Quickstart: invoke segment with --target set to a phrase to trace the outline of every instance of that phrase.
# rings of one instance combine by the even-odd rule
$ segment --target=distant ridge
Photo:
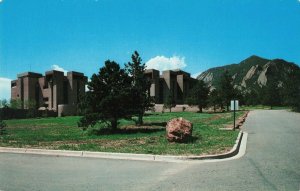
[[[213,88],[218,87],[219,85],[220,79],[225,70],[228,70],[229,74],[232,76],[234,85],[235,87],[243,92],[250,92],[254,90],[258,91],[262,88],[269,85],[272,82],[276,83],[280,87],[285,82],[290,80],[289,75],[295,70],[300,71],[300,67],[292,62],[288,62],[282,59],[275,59],[271,60],[267,59],[254,55],[253,55],[237,64],[232,64],[219,67],[212,68],[205,71],[198,76],[196,79],[203,80],[209,84]]]

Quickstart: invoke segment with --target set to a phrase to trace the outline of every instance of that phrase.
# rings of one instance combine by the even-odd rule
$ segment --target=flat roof
[[[25,72],[17,75],[18,78],[27,77],[33,77],[37,78],[42,77],[42,74],[33,72]]]
[[[153,69],[146,69],[145,72],[146,73],[159,72],[159,70]]]
[[[64,72],[56,70],[52,70],[50,71],[46,71],[45,73],[46,75],[50,75],[56,73],[60,73],[64,74]]]
[[[67,71],[67,75],[71,74],[71,75],[84,76],[84,74],[80,72],[73,71],[69,71],[68,73]]]

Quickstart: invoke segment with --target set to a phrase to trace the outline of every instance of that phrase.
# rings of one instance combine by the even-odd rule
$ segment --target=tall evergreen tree
[[[169,93],[169,94],[165,100],[164,98],[164,102],[163,109],[165,108],[170,110],[168,111],[171,112],[172,107],[175,107],[176,106],[176,102],[174,96],[174,92],[171,90]]]
[[[214,89],[210,92],[209,96],[209,100],[208,98],[209,104],[211,106],[213,106],[214,112],[216,112],[216,108],[218,107],[222,107],[222,98],[219,90],[215,89]]]
[[[294,71],[293,69],[289,75],[289,80],[287,80],[284,84],[284,95],[285,103],[293,108],[294,111],[300,112],[300,77],[299,79],[300,74],[300,70],[296,70],[296,68]]]
[[[275,82],[277,81],[269,81],[265,87],[263,89],[263,94],[262,101],[263,99],[263,104],[266,105],[270,106],[270,109],[274,109],[272,108],[277,105],[281,105],[281,100],[280,91],[277,83]]]
[[[82,107],[88,107],[88,109],[82,108],[81,111],[85,112],[84,116],[79,120],[81,121],[77,124],[81,127],[86,128],[91,125],[93,126],[98,122],[108,122],[113,130],[117,129],[118,120],[121,118],[129,117],[130,112],[128,112],[129,105],[128,104],[130,101],[130,94],[131,82],[130,78],[124,69],[120,69],[120,67],[117,63],[113,61],[107,60],[104,67],[100,68],[99,73],[97,74],[93,74],[89,83],[88,81],[88,88],[89,90],[84,100],[88,104],[81,104]]]
[[[132,61],[125,65],[126,70],[128,73],[131,79],[131,95],[132,100],[131,101],[131,105],[132,113],[138,116],[137,125],[142,125],[143,123],[143,117],[145,113],[145,111],[149,110],[150,108],[154,106],[153,101],[154,101],[150,94],[151,80],[146,78],[145,73],[146,68],[145,63],[142,63],[142,60],[137,51],[135,51],[132,55],[131,57]]]
[[[195,85],[190,92],[190,94],[188,97],[187,101],[189,105],[197,105],[199,109],[199,112],[202,113],[204,107],[206,107],[208,103],[208,100],[209,88],[206,83],[202,80],[199,80]]]
[[[3,135],[7,133],[6,130],[7,125],[6,124],[1,118],[0,120],[0,135]]]
[[[227,69],[223,74],[222,78],[221,76],[220,87],[221,95],[223,100],[224,106],[225,104],[228,112],[229,110],[230,101],[235,98],[235,92],[233,84],[233,80],[228,71]]]
[[[245,93],[244,98],[246,106],[247,105],[257,105],[261,104],[259,93],[259,92],[253,89],[249,91],[250,92]]]
[[[281,105],[282,101],[281,89],[279,85],[280,80],[281,82],[281,77],[276,75],[277,73],[278,68],[274,67],[269,67],[266,73],[266,76],[268,76],[266,86],[265,85],[262,89],[262,100],[264,104],[270,106],[271,110],[275,105]]]

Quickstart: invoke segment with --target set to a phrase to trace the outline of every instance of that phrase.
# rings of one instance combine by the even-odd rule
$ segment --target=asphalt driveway
[[[243,128],[248,134],[247,153],[240,159],[222,162],[206,163],[199,164],[195,163],[177,163],[155,162],[120,160],[67,157],[59,157],[38,155],[20,154],[0,153],[0,191],[17,190],[293,190],[297,191],[300,190],[300,114],[290,112],[282,110],[266,111],[268,110],[259,110],[250,112]]]

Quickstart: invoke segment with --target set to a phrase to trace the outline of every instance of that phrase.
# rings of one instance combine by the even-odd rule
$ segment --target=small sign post
[[[235,99],[234,102],[234,126],[233,130],[235,130],[235,114],[236,108]]]
[[[238,110],[239,104],[238,100],[235,100],[235,99],[231,101],[231,111],[233,111],[233,130],[235,130],[235,125],[236,127],[235,122],[236,114],[236,110]]]

